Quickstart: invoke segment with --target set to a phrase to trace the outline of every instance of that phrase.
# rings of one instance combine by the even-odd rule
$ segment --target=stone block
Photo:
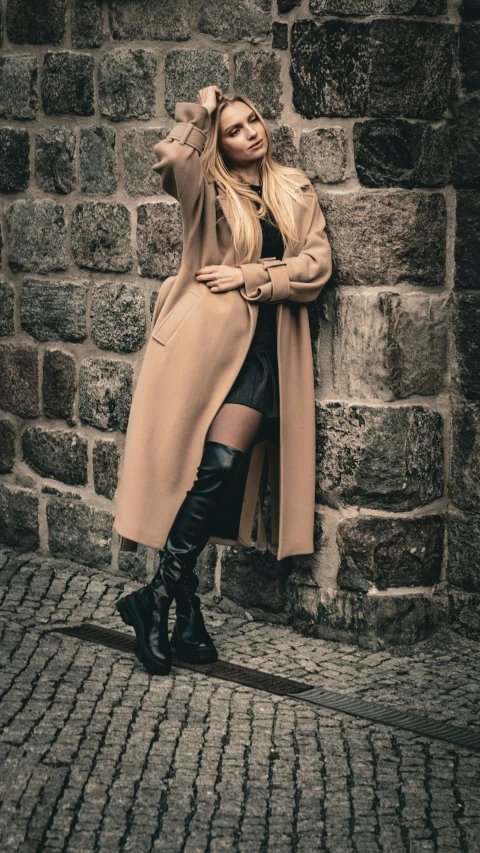
[[[180,266],[183,247],[183,229],[179,203],[159,202],[150,204],[140,205],[137,210],[137,238],[138,270],[141,276],[156,278],[163,278],[176,273]]]
[[[91,334],[94,341],[100,348],[120,352],[135,352],[140,349],[145,340],[146,330],[146,316],[144,295],[138,287],[115,282],[96,285],[93,291],[90,317],[91,321]]]
[[[14,44],[61,44],[64,38],[66,21],[67,0],[7,0],[6,19],[6,25],[8,40]]]
[[[99,127],[80,128],[80,163],[81,191],[88,193],[112,194],[117,186],[117,162],[115,148],[116,135],[114,130],[108,127],[97,126]]]
[[[28,187],[30,176],[29,156],[30,144],[29,133],[25,130],[17,130],[9,128],[0,128],[0,193],[21,192]]]
[[[460,2],[459,12],[464,19],[472,19],[472,20],[480,18],[480,0],[462,0],[461,4]]]
[[[40,341],[55,340],[61,340],[73,342],[81,342],[87,338],[86,314],[88,286],[81,284],[53,281],[42,279],[27,278],[22,281],[19,307],[21,328],[28,332],[31,336]]]
[[[456,33],[453,24],[406,19],[377,18],[367,22],[330,19],[318,24],[308,19],[294,21],[291,28],[291,58],[290,75],[293,86],[293,107],[305,118],[315,118],[319,116],[398,116],[429,119],[439,119],[448,116],[453,104],[452,76],[456,50]]]
[[[118,471],[120,455],[115,441],[100,440],[95,441],[93,451],[93,475],[95,492],[111,500],[114,498],[118,482]]]
[[[46,513],[48,533],[48,545],[50,553],[97,569],[111,567],[111,541],[112,517],[110,513],[86,505],[78,501],[60,497],[51,497],[46,506]]]
[[[299,152],[301,166],[311,181],[318,180],[324,183],[335,183],[343,181],[346,175],[348,138],[346,129],[340,127],[318,128],[312,131],[301,132]]]
[[[302,0],[277,0],[277,6],[279,14],[286,14],[295,8],[301,5]]]
[[[161,4],[152,3],[151,0],[109,0],[109,16],[113,39],[136,40],[185,41],[191,37],[192,12],[190,3],[186,0],[162,0]]]
[[[126,431],[132,397],[133,375],[133,367],[129,364],[113,360],[91,358],[83,361],[80,366],[79,373],[79,417],[82,422],[103,430],[117,430]]]
[[[149,129],[135,129],[125,132],[122,142],[122,147],[124,170],[124,185],[127,192],[130,196],[144,196],[157,195],[162,192],[162,184],[160,176],[157,172],[153,171],[153,167],[157,161],[153,149],[155,144],[166,137],[168,133],[167,128]]]
[[[272,48],[275,49],[288,50],[288,24],[282,23],[276,21],[272,23]]]
[[[443,390],[447,368],[447,346],[449,311],[448,295],[439,296],[422,293],[369,292],[340,288],[326,294],[325,309],[331,317],[332,349],[332,378],[334,391],[339,395],[365,399],[376,397],[385,401],[405,398],[413,394],[426,395],[438,394]],[[324,359],[322,351],[318,358]]]
[[[480,252],[480,192],[476,190],[459,190],[456,195],[456,224],[455,247],[455,288],[461,288],[480,289],[480,277],[478,272]]]
[[[362,191],[339,193],[322,190],[317,192],[327,223],[327,231],[332,248],[333,266],[331,284],[382,286],[393,286],[399,284],[430,286],[444,285],[446,264],[446,204],[443,194],[402,190]]]
[[[287,605],[286,590],[286,579],[292,568],[292,562],[290,558],[278,561],[272,552],[260,552],[253,548],[230,546],[225,549],[221,559],[221,593],[238,604],[247,607],[260,608],[267,612],[277,613],[285,610]]]
[[[462,85],[468,92],[480,89],[480,23],[461,23],[459,29],[459,59]]]
[[[120,203],[108,203],[92,201],[82,203],[76,206],[72,214],[72,250],[75,263],[80,267],[99,271],[114,272],[124,272],[132,268],[130,214],[126,206]]]
[[[330,15],[341,16],[388,16],[399,15],[406,16],[410,15],[433,16],[445,14],[447,7],[447,0],[309,0],[309,10],[313,15],[324,16]]]
[[[8,283],[0,279],[0,336],[9,336],[15,333],[14,315],[15,297],[15,292],[13,287]]]
[[[67,269],[68,261],[65,211],[63,206],[51,200],[36,201],[29,199],[15,201],[10,207],[7,214],[7,233],[9,249],[9,264],[12,270],[44,273]]]
[[[288,166],[299,167],[299,158],[294,139],[294,132],[291,126],[284,125],[270,128],[272,149],[272,156],[274,160],[282,165]]]
[[[37,184],[43,191],[67,194],[74,189],[76,180],[75,173],[75,157],[76,141],[75,132],[69,128],[56,127],[40,130],[35,136],[35,171]]]
[[[15,427],[12,421],[4,419],[0,419],[0,474],[5,474],[12,471],[15,461]]]
[[[241,51],[234,52],[234,89],[242,91],[252,100],[264,119],[275,119],[280,117],[283,107],[280,99],[283,90],[281,80],[281,61],[279,55],[271,51]]]
[[[55,430],[50,430],[37,426],[28,426],[24,431],[21,437],[23,460],[35,471],[43,477],[49,477],[70,485],[86,485],[88,480],[87,472],[88,456],[88,443],[86,439],[75,433],[59,429]]]
[[[342,403],[317,403],[317,501],[336,508],[346,504],[381,510],[406,511],[427,504],[443,496],[443,419],[439,413],[419,405],[392,407],[349,405]]]
[[[43,412],[46,417],[57,419],[64,419],[72,427],[75,423],[73,419],[74,403],[77,384],[76,375],[76,362],[72,356],[59,350],[48,350],[44,353],[43,364],[43,377],[42,386]]]
[[[38,391],[38,351],[36,347],[6,343],[0,345],[0,375],[3,379],[0,383],[0,408],[25,418],[37,417],[40,413]]]
[[[452,590],[448,593],[449,607],[449,628],[455,632],[470,640],[480,640],[480,595],[477,593],[469,593]]]
[[[114,121],[123,121],[129,119],[137,119],[146,120],[153,117],[155,106],[155,85],[156,59],[153,52],[139,49],[116,48],[101,56],[99,61],[98,74],[100,112],[105,116]]]
[[[468,399],[476,400],[480,399],[480,378],[479,369],[480,347],[480,293],[465,294],[457,293],[454,300],[454,311],[453,328],[456,356],[456,364],[454,368],[454,376],[459,393]]]
[[[480,552],[478,546],[480,539],[480,515],[472,513],[467,514],[456,512],[452,509],[447,516],[448,541],[447,581],[449,587],[459,588],[467,592],[475,592],[480,593]]]
[[[147,583],[147,567],[148,549],[145,545],[138,544],[138,549],[134,552],[129,552],[122,550],[118,550],[118,570],[120,575],[128,577],[130,579],[139,581],[143,583]]]
[[[104,36],[103,31],[103,19],[102,0],[72,0],[71,13],[71,27],[72,45],[74,48],[81,49],[93,47],[98,47],[102,44]]]
[[[165,109],[173,118],[175,113],[175,103],[180,102],[197,102],[196,96],[199,89],[211,85],[217,85],[225,92],[229,87],[229,77],[228,56],[219,51],[204,49],[195,50],[173,50],[168,52],[165,57]]]
[[[45,54],[42,73],[41,90],[44,112],[48,115],[71,115],[88,116],[94,114],[94,100],[93,77],[94,63],[93,56],[66,51],[59,53],[50,52]]]
[[[367,518],[363,517],[343,519],[337,529],[337,543],[340,554],[340,565],[337,578],[338,586],[343,589],[366,593],[374,586],[381,591],[388,588],[414,586],[419,587],[432,586],[440,580],[442,564],[444,522],[441,516],[426,516],[408,519],[376,517]]]
[[[428,124],[400,119],[376,119],[369,121],[361,121],[354,124],[353,137],[355,165],[359,181],[363,186],[376,187],[396,186],[405,188],[424,187],[442,187],[450,182],[452,166],[452,133],[450,125],[433,126]]]
[[[38,106],[38,62],[35,56],[24,55],[11,55],[0,57],[0,117],[10,120],[14,119],[27,120],[36,118]]]
[[[461,509],[479,514],[480,510],[480,402],[458,402],[452,406],[452,446],[450,481],[449,497],[454,504]]]
[[[34,551],[39,548],[38,496],[31,491],[17,488],[9,488],[5,485],[0,483],[0,542],[8,546],[20,549],[25,552]]]
[[[271,13],[272,0],[225,0],[220,4],[213,4],[208,0],[200,0],[197,4],[199,14],[198,27],[200,32],[209,34],[217,40],[230,43],[242,40],[257,43],[272,32]]]
[[[455,112],[454,131],[454,149],[455,153],[453,169],[453,180],[454,186],[461,188],[465,187],[480,188],[480,94],[472,94],[457,104]]]

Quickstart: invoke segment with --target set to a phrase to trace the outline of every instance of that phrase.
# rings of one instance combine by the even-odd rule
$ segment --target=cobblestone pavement
[[[2,853],[41,851],[127,851],[277,853],[328,851],[335,853],[480,851],[480,754],[462,748],[211,677],[174,668],[168,677],[150,677],[133,656],[51,632],[52,627],[89,621],[127,631],[113,610],[116,599],[139,584],[64,561],[2,548],[0,555],[2,689],[0,755],[2,761],[0,823]],[[207,626],[215,639],[220,658],[398,707],[408,707],[437,718],[479,727],[479,645],[444,631],[413,648],[377,653],[347,645],[302,637],[289,627],[253,620],[244,611],[224,612],[212,603],[203,607]]]

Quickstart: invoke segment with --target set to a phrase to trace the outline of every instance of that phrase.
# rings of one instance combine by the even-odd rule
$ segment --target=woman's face
[[[224,108],[221,112],[219,120],[219,142],[222,153],[228,157],[235,164],[241,166],[247,166],[260,158],[265,154],[267,147],[267,135],[262,123],[254,112],[244,102],[235,101]]]

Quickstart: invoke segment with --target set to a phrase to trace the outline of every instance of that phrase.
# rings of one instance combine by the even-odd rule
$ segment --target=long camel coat
[[[163,189],[179,201],[183,224],[183,254],[179,273],[167,278],[160,289],[152,319],[152,327],[132,400],[117,493],[114,527],[120,535],[121,550],[136,550],[138,542],[162,551],[180,505],[195,480],[209,426],[222,405],[244,361],[255,330],[259,301],[277,303],[277,342],[280,400],[280,445],[264,438],[250,450],[229,505],[221,510],[209,543],[251,545],[255,508],[259,507],[256,548],[266,550],[263,508],[267,479],[270,485],[272,544],[277,546],[277,559],[313,552],[315,484],[315,429],[313,364],[307,305],[318,296],[331,274],[331,250],[325,231],[325,221],[314,188],[306,176],[303,188],[306,206],[296,205],[297,244],[286,251],[282,260],[260,258],[262,243],[260,234],[252,262],[242,265],[244,284],[239,289],[214,293],[195,277],[198,269],[209,264],[236,266],[226,195],[213,180],[207,181],[200,159],[211,120],[207,107],[194,103],[176,103],[175,124],[167,137],[153,147],[159,163],[152,167],[161,174]]]

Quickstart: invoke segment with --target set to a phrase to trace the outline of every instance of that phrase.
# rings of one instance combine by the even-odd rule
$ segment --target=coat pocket
[[[168,314],[158,323],[154,327],[151,336],[160,344],[165,345],[187,316],[197,303],[200,297],[192,288],[186,292]]]

